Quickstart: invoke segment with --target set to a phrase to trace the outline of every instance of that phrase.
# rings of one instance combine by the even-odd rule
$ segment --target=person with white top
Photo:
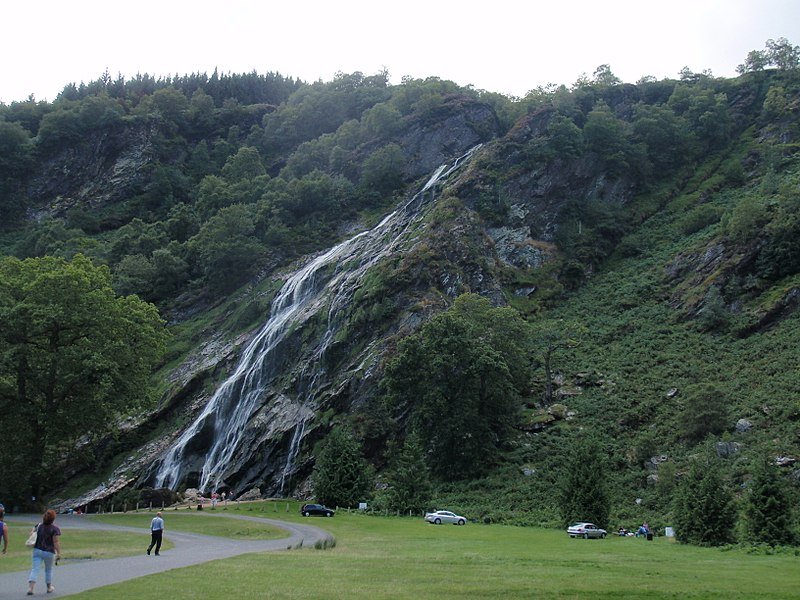
[[[151,532],[151,542],[147,549],[147,555],[150,555],[152,549],[155,545],[155,555],[159,557],[164,527],[164,521],[160,510],[152,520],[150,528]]]

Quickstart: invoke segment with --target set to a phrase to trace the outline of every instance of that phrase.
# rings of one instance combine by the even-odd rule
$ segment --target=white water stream
[[[194,422],[184,431],[167,451],[155,471],[155,486],[175,488],[180,485],[190,470],[197,470],[197,451],[204,453],[198,486],[201,491],[213,491],[224,481],[235,454],[240,448],[249,421],[262,406],[270,385],[280,373],[276,348],[300,324],[327,306],[329,328],[316,346],[315,357],[320,358],[334,337],[335,314],[357,286],[368,269],[394,251],[420,210],[433,196],[432,188],[460,166],[478,147],[474,147],[451,165],[442,165],[415,196],[382,220],[378,225],[339,244],[312,260],[289,277],[273,301],[269,318],[255,337],[245,349],[235,370],[218,388]],[[279,485],[282,493],[287,478],[291,476],[307,421],[313,418],[313,410],[308,405],[313,400],[315,373],[305,398],[300,398],[295,417],[294,430],[285,466],[279,470]],[[206,451],[196,447],[208,438],[212,440]]]

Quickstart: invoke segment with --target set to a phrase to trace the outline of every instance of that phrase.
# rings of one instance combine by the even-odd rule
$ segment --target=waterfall
[[[300,443],[305,432],[305,428],[307,421],[303,420],[295,428],[295,432],[292,438],[286,462],[281,474],[280,487],[280,493],[284,492],[287,478],[293,474],[294,461],[299,453]]]
[[[321,357],[333,339],[335,315],[345,304],[344,297],[353,291],[366,271],[394,250],[418,215],[421,207],[433,197],[435,185],[456,170],[479,146],[475,146],[449,166],[445,164],[438,168],[419,192],[370,230],[362,232],[324,252],[290,275],[274,299],[269,318],[243,352],[236,369],[217,389],[200,414],[183,432],[154,467],[154,486],[176,488],[191,469],[189,463],[201,462],[199,489],[203,491],[216,489],[226,475],[236,452],[240,450],[246,428],[252,417],[262,406],[270,385],[280,373],[277,347],[302,323],[328,306],[328,329],[319,341],[314,352],[315,357]],[[307,406],[313,398],[317,373],[311,375],[307,393],[296,408],[294,428],[286,463],[280,471],[281,492],[293,470],[307,422],[313,418],[313,410]],[[210,444],[204,454],[201,448],[210,438]]]

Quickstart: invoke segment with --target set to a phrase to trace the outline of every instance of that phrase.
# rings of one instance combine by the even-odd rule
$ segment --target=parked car
[[[586,522],[573,523],[568,527],[567,531],[570,537],[574,538],[577,537],[583,537],[584,539],[595,538],[605,538],[608,532],[592,523]]]
[[[317,516],[334,517],[335,511],[324,506],[319,504],[303,504],[300,509],[301,514],[306,517],[311,516]]]
[[[426,513],[424,519],[428,522],[433,524],[450,523],[460,525],[465,525],[467,521],[465,517],[457,515],[454,512],[440,510],[429,513]]]

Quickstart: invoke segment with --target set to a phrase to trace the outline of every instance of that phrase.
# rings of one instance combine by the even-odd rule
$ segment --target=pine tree
[[[324,442],[317,458],[313,476],[315,495],[318,502],[333,507],[353,507],[370,496],[372,479],[371,467],[363,457],[358,443],[351,432],[341,425],[333,429]]]
[[[413,435],[406,440],[404,445],[394,459],[389,477],[390,487],[387,492],[387,502],[388,508],[405,513],[410,511],[419,513],[427,509],[431,494],[431,487],[429,471],[426,464],[423,447],[418,437]]]
[[[765,460],[755,467],[749,489],[745,510],[747,532],[751,541],[765,543],[773,546],[794,544],[797,540],[792,527],[792,512],[793,504],[789,496],[789,492],[781,479],[776,466]]]
[[[609,500],[605,485],[606,473],[605,463],[600,445],[592,438],[584,437],[573,446],[566,462],[560,485],[560,505],[562,517],[565,524],[578,521],[589,521],[603,528],[607,528],[609,513]]]
[[[674,519],[676,537],[680,542],[704,546],[716,546],[731,543],[734,539],[734,530],[736,522],[736,512],[731,492],[725,484],[720,474],[718,464],[714,459],[703,463],[697,462],[692,465],[688,474],[681,481],[675,494]]]

